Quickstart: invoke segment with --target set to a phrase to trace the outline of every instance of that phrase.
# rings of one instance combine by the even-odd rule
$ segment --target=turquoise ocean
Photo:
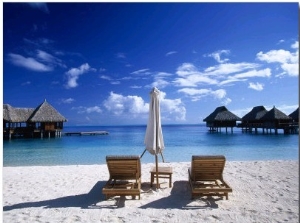
[[[140,125],[138,126],[78,126],[74,127],[68,126],[64,127],[63,132],[102,131],[108,131],[109,135],[79,136],[64,136],[57,138],[14,139],[3,141],[3,166],[41,166],[64,165],[81,165],[104,164],[106,155],[141,155],[144,151],[144,141],[146,125]],[[251,133],[244,133],[238,128],[234,128],[232,134],[229,128],[227,134],[224,128],[220,133],[210,133],[205,125],[165,125],[162,127],[165,147],[163,154],[165,162],[191,162],[191,155],[225,155],[228,161],[278,160],[298,160],[299,148],[299,135],[286,135],[280,132],[276,136],[275,134]],[[146,152],[141,159],[142,163],[151,163],[155,161],[154,156]],[[158,162],[162,162],[161,156]]]

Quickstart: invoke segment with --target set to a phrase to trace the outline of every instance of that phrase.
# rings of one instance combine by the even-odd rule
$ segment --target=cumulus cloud
[[[30,70],[40,72],[45,72],[52,71],[53,69],[53,67],[46,65],[40,62],[33,58],[29,57],[23,57],[22,55],[10,53],[8,54],[9,60],[10,62],[17,66],[23,67]]]
[[[166,97],[166,93],[161,91],[160,92],[160,99],[161,111],[162,119],[165,120],[169,120],[184,121],[186,120],[186,109],[181,99],[167,99]]]
[[[112,92],[111,91],[109,96],[103,103],[104,107],[110,112],[117,116],[125,116],[128,118],[135,118],[138,116],[143,116],[146,118],[149,111],[149,103],[146,103],[141,97],[132,95],[126,96]],[[161,91],[160,97],[161,113],[165,120],[169,119],[172,120],[172,118],[178,120],[185,120],[186,111],[181,99],[166,99],[166,93]]]
[[[82,64],[80,67],[76,68],[72,68],[68,71],[66,73],[67,79],[68,79],[66,87],[69,88],[74,88],[78,86],[77,79],[78,81],[79,76],[85,73],[92,71],[96,71],[96,69],[90,67],[88,63],[84,63],[86,64]]]
[[[109,97],[105,100],[103,104],[106,109],[116,115],[121,115],[125,113],[130,113],[128,114],[136,115],[142,113],[146,113],[148,110],[149,105],[146,103],[144,101],[141,97],[137,96],[124,96],[120,94],[117,94],[111,91]]]
[[[248,88],[258,91],[262,91],[264,89],[264,85],[260,83],[257,82],[257,83],[250,82]]]
[[[298,76],[299,74],[299,53],[298,51],[299,47],[299,43],[297,40],[295,43],[291,45],[291,48],[295,50],[295,52],[293,52],[286,50],[281,49],[277,50],[272,50],[265,53],[261,51],[256,55],[257,59],[261,61],[264,61],[268,63],[276,63],[280,64],[281,69],[285,72],[284,73],[290,76]]]

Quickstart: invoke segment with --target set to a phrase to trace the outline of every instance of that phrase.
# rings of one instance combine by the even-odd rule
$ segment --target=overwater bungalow
[[[284,133],[289,133],[290,127],[290,125],[292,118],[288,116],[281,111],[276,108],[275,109],[275,105],[271,110],[266,113],[260,120],[263,122],[263,131],[265,129],[271,133],[272,128],[273,129],[275,130],[275,134],[278,134],[278,129],[283,129],[284,131]]]
[[[263,122],[261,119],[268,111],[266,110],[264,106],[256,106],[248,113],[242,117],[242,123],[237,127],[241,127],[242,129],[242,131],[246,131],[252,132],[254,128],[256,133],[258,128],[263,128]]]
[[[15,108],[8,104],[3,105],[3,138],[26,137],[39,137],[43,138],[44,136],[51,137],[55,137],[60,136],[63,128],[63,123],[68,120],[63,116],[52,106],[45,100],[45,101],[36,108]]]
[[[293,118],[292,119],[292,122],[299,123],[299,106],[295,111],[290,114],[289,113],[289,117]]]
[[[299,131],[299,106],[295,111],[290,114],[289,113],[289,117],[291,117],[290,132],[291,133],[297,134]]]
[[[231,128],[231,132],[233,132],[233,127],[236,127],[237,125],[236,121],[241,121],[241,118],[240,118],[228,110],[225,106],[221,106],[221,107],[216,108],[214,112],[213,112],[202,121],[206,122],[206,126],[209,127],[209,131],[213,132],[217,132],[221,131],[221,128],[224,127],[226,128],[226,133],[229,126]]]

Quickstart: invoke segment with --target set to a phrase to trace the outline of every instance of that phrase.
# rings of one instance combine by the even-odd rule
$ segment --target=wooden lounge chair
[[[232,192],[232,188],[224,181],[223,176],[223,171],[225,164],[226,160],[224,156],[192,156],[191,168],[188,169],[189,179],[190,184],[192,192],[192,200],[196,196],[204,196],[208,195],[213,196],[225,196],[228,201],[228,192]]]
[[[108,169],[110,174],[109,179],[106,184],[102,189],[102,193],[105,194],[106,198],[107,199],[113,196],[132,196],[133,200],[137,195],[140,200],[141,184],[141,165],[139,156],[107,156],[106,159]]]

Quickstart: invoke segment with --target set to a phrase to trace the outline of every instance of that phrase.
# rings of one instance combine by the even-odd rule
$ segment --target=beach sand
[[[154,164],[142,164],[142,190],[141,199],[132,200],[131,197],[115,197],[105,201],[102,188],[109,177],[106,165],[98,165],[19,167],[3,167],[3,222],[127,222],[230,222],[299,222],[299,161],[245,161],[241,162],[233,161],[227,161],[224,171],[224,178],[233,189],[233,193],[229,193],[229,201],[218,197],[204,197],[191,200],[191,193],[189,185],[187,172],[190,162],[178,163],[160,163],[160,166],[173,166],[173,188],[168,188],[168,179],[159,179],[162,184],[160,191],[155,191],[155,185],[150,189],[150,169]]]

